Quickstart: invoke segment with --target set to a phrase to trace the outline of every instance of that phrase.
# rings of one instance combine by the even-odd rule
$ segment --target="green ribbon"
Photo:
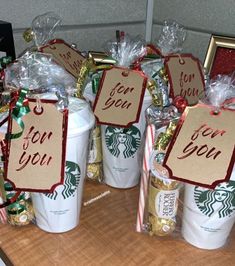
[[[21,128],[21,131],[17,133],[13,134],[8,133],[6,136],[7,139],[14,139],[19,138],[22,134],[24,130],[25,126],[24,127],[24,122],[22,121],[22,117],[28,113],[30,112],[29,106],[24,106],[23,103],[26,97],[28,90],[24,88],[25,89],[21,89],[19,97],[13,110],[11,115],[12,117],[17,123]]]
[[[5,182],[4,187],[5,187],[5,191],[9,193],[6,193],[6,197],[9,202],[15,197],[17,198],[11,203],[7,205],[7,210],[9,214],[14,214],[12,215],[19,214],[26,210],[25,203],[26,202],[25,193],[23,192],[21,192],[19,196],[14,190],[13,192],[13,188],[11,184],[7,182]]]
[[[0,70],[4,68],[9,64],[12,62],[12,58],[10,56],[7,56],[0,58]]]
[[[96,74],[93,74],[92,79],[92,91],[95,95],[96,94],[98,90],[101,77],[100,76],[98,73],[94,73]]]
[[[21,213],[26,210],[26,207],[18,202],[14,202],[16,203],[13,203],[7,207],[7,210],[8,214],[15,215],[17,215]]]

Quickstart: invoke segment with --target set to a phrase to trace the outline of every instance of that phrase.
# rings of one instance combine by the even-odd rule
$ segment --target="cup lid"
[[[68,129],[68,134],[69,136],[79,134],[90,129],[94,126],[95,122],[95,118],[93,112],[92,112],[89,104],[84,100],[76,98],[71,97],[70,99],[69,97],[69,108]]]

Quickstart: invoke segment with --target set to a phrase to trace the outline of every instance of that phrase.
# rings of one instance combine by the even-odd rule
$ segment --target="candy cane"
[[[150,157],[153,147],[154,141],[155,127],[153,124],[149,124],[146,131],[146,136],[144,152],[143,164],[142,169],[142,173],[140,187],[139,201],[137,217],[136,230],[138,232],[142,232],[144,214],[145,204],[147,193],[149,177],[150,164],[149,163]]]

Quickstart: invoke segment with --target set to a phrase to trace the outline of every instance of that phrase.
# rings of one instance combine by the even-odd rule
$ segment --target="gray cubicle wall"
[[[169,19],[175,20],[187,28],[187,38],[184,44],[184,52],[192,53],[202,61],[204,61],[205,53],[206,53],[211,34],[216,34],[226,36],[235,36],[235,0],[154,0],[153,26],[152,39],[154,42],[158,37],[161,30],[161,26],[164,20]]]
[[[115,31],[118,29],[123,30],[134,35],[139,34],[144,37],[146,10],[146,6],[147,0],[133,0],[129,1],[125,0],[9,0],[0,0],[1,7],[0,10],[0,19],[11,22],[13,27],[16,51],[16,54],[18,54],[27,47],[27,46],[22,37],[22,34],[25,29],[31,26],[31,22],[37,15],[52,11],[59,15],[62,19],[62,26],[55,36],[58,38],[62,38],[71,43],[77,43],[79,50],[101,50],[105,41],[115,37]]]
[[[203,62],[211,34],[217,34],[227,36],[235,36],[235,0],[39,0],[0,0],[0,19],[12,22],[13,26],[16,51],[17,55],[28,46],[22,38],[23,31],[30,26],[33,19],[38,15],[49,11],[53,11],[62,17],[62,26],[55,36],[64,39],[70,43],[77,43],[79,50],[102,50],[104,42],[115,37],[115,30],[119,29],[127,32],[133,35],[140,35],[145,38],[146,22],[146,17],[153,15],[152,28],[152,40],[154,44],[159,35],[163,21],[167,19],[175,20],[185,26],[188,32],[186,41],[184,45],[184,52],[192,53]],[[154,8],[147,12],[147,2],[153,2]]]

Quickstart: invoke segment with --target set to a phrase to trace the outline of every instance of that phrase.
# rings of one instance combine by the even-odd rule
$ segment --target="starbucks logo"
[[[233,212],[235,209],[235,181],[231,181],[228,183],[222,183],[217,186],[214,190],[210,190],[196,186],[194,190],[194,198],[197,205],[201,212],[209,217],[213,216],[217,212],[220,219],[227,216],[231,216]]]
[[[111,154],[117,157],[129,158],[131,156],[135,154],[138,149],[140,145],[141,134],[139,130],[139,129],[134,126],[132,126],[128,128],[116,128],[108,126],[106,129],[105,134],[105,139],[106,145]]]
[[[80,170],[79,166],[75,163],[70,161],[66,161],[65,174],[64,184],[57,187],[53,193],[47,193],[45,194],[48,198],[56,200],[59,195],[60,195],[65,199],[75,195],[74,194],[78,186],[80,179]]]

